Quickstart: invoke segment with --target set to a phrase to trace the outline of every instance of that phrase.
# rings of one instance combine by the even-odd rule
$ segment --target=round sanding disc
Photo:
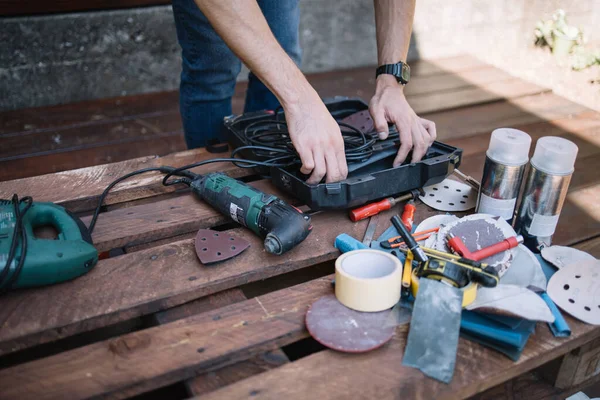
[[[390,310],[379,312],[359,312],[346,307],[337,300],[335,295],[331,294],[320,298],[312,304],[306,314],[306,325],[309,332],[314,339],[325,346],[338,351],[354,353],[366,352],[382,346],[392,338],[395,328],[386,323],[389,317]]]

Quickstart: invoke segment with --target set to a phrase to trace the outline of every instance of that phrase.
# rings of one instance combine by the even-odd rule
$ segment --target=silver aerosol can
[[[531,138],[528,134],[519,130],[508,128],[501,128],[493,131],[491,137],[489,147],[487,151],[476,211],[501,217],[511,223],[514,215],[515,208],[526,166],[528,161]]]
[[[578,151],[578,147],[572,142],[563,138],[550,136],[540,138],[537,143],[524,189],[522,200],[517,213],[515,228],[525,239],[525,245],[534,251],[539,250],[543,247],[551,245],[551,238],[555,231],[564,202],[566,197]]]

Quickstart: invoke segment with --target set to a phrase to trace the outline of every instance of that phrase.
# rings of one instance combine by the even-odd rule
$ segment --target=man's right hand
[[[308,96],[284,107],[289,134],[295,148],[301,159],[302,165],[301,172],[310,176],[306,183],[313,184],[318,184],[325,175],[327,182],[335,182],[345,179],[348,173],[343,140],[339,126],[316,93],[313,89]]]

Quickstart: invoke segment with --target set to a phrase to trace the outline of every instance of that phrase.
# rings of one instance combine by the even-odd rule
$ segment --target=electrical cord
[[[246,145],[238,147],[232,151],[229,158],[217,158],[201,161],[176,168],[170,167],[153,167],[134,171],[115,180],[107,187],[101,195],[93,215],[88,229],[91,234],[94,229],[105,198],[113,187],[124,180],[136,175],[148,172],[156,171],[164,173],[162,184],[166,186],[170,186],[182,183],[188,185],[199,176],[187,170],[215,162],[230,162],[239,168],[272,167],[286,168],[295,165],[301,165],[301,160],[295,149],[290,137],[286,121],[278,119],[280,113],[276,113],[276,119],[262,120],[251,123],[243,129],[243,133]],[[351,125],[338,121],[344,142],[347,163],[361,162],[367,159],[376,151],[375,146],[378,141],[374,133],[365,133]],[[394,127],[390,127],[390,133],[386,143],[396,142],[399,136],[397,131]],[[253,159],[236,158],[237,154],[250,152]],[[183,176],[178,179],[170,179],[174,176]]]
[[[287,128],[287,123],[283,120],[276,119],[258,121],[250,124],[243,130],[247,145],[234,149],[229,158],[218,158],[201,161],[176,168],[167,166],[145,168],[131,172],[116,179],[107,186],[100,196],[88,228],[90,236],[93,231],[105,200],[110,191],[119,183],[134,176],[150,172],[160,172],[165,174],[161,184],[168,186],[183,184],[190,186],[191,182],[201,176],[187,170],[212,163],[221,162],[230,162],[240,168],[252,168],[260,166],[285,168],[295,165],[301,165],[301,160],[294,147]],[[23,226],[23,218],[32,205],[33,201],[29,196],[19,199],[15,193],[11,200],[0,200],[0,204],[13,204],[15,219],[15,225],[10,248],[5,265],[0,272],[0,294],[4,293],[17,280],[25,262],[27,250],[27,236]],[[354,126],[338,121],[344,142],[346,159],[348,163],[361,162],[369,158],[376,150],[375,145],[377,141],[375,134],[370,133],[366,134]],[[14,272],[5,284],[4,282],[8,275],[20,240],[21,246],[20,257]],[[398,137],[398,132],[390,126],[390,134],[386,142],[396,141]],[[251,152],[254,159],[235,158],[241,152]],[[170,179],[177,175],[179,179]],[[22,202],[26,206],[21,210]]]
[[[17,194],[14,194],[11,200],[0,200],[1,204],[12,204],[15,220],[15,226],[11,240],[11,244],[5,265],[0,273],[0,287],[2,287],[0,294],[3,293],[9,289],[19,276],[24,264],[27,253],[27,236],[23,226],[23,218],[32,205],[32,198],[28,196],[19,200]],[[15,256],[16,249],[20,239],[21,245],[20,257],[14,271],[6,283],[5,281],[8,275]],[[24,203],[25,207],[21,211],[21,204]]]

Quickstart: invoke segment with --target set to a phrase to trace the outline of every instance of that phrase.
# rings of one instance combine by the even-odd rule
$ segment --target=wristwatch
[[[406,85],[410,79],[410,68],[408,64],[401,61],[395,64],[387,64],[379,66],[376,71],[376,77],[382,74],[389,74],[394,76],[400,84]]]

